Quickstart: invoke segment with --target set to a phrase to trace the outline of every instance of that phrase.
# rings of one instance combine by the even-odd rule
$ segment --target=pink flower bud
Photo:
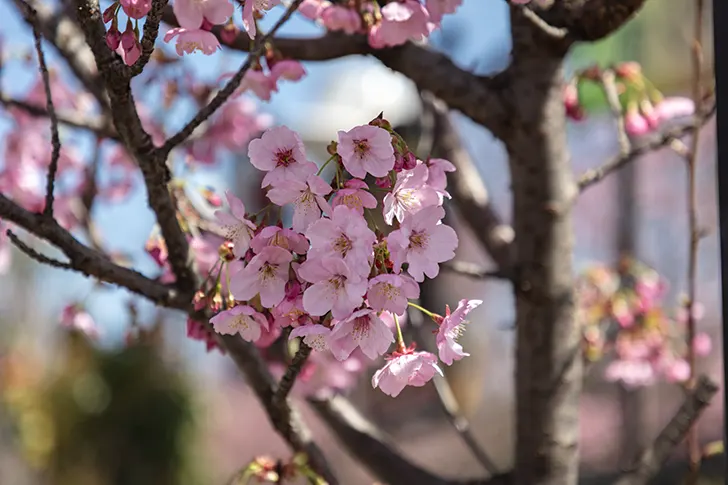
[[[399,172],[403,170],[404,166],[404,158],[400,152],[396,151],[395,152],[395,159],[394,170],[395,172]]]
[[[640,110],[642,114],[647,121],[648,124],[651,129],[656,129],[659,125],[660,120],[652,104],[649,100],[645,99],[640,102]]]
[[[299,281],[295,280],[289,280],[285,286],[285,295],[287,300],[293,300],[297,298],[301,293],[301,285]]]
[[[415,156],[412,152],[408,151],[404,156],[404,169],[406,170],[410,170],[414,169],[417,165],[417,160]]]
[[[106,33],[105,37],[106,43],[109,48],[110,49],[115,51],[119,47],[121,40],[121,33],[113,25]]]
[[[651,130],[647,119],[636,110],[627,111],[625,118],[625,129],[628,134],[632,136],[640,136],[649,133]]]
[[[681,97],[672,97],[670,98],[666,98],[657,104],[654,108],[656,115],[662,123],[671,119],[693,115],[695,111],[695,106],[692,99]]]
[[[106,23],[111,22],[114,18],[116,14],[117,5],[119,5],[115,2],[114,1],[103,13],[103,22]]]
[[[129,22],[125,31],[121,34],[120,41],[121,45],[125,52],[129,52],[134,46],[137,40],[134,32]]]
[[[380,188],[385,189],[391,188],[391,181],[389,177],[382,177],[375,179],[375,185]]]

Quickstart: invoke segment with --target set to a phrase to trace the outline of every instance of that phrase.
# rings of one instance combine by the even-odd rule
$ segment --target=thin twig
[[[615,119],[620,150],[620,155],[625,156],[629,154],[631,149],[631,144],[625,128],[625,122],[622,107],[619,98],[614,71],[610,69],[604,69],[601,74],[602,89],[603,89],[611,111]]]
[[[302,342],[300,347],[288,368],[281,379],[273,398],[274,404],[279,404],[285,401],[293,386],[312,350],[309,346]]]
[[[141,74],[144,68],[149,61],[153,52],[159,30],[159,26],[165,9],[169,0],[154,0],[150,11],[146,17],[143,37],[141,43],[141,53],[140,57],[137,61],[131,68],[131,75],[134,76]]]
[[[708,405],[718,389],[712,381],[703,375],[698,381],[695,389],[688,394],[685,400],[677,412],[650,447],[643,451],[632,467],[617,481],[614,485],[645,485],[657,474],[662,466],[669,457],[675,447],[685,436]]]
[[[212,100],[197,113],[192,120],[185,125],[181,130],[166,141],[163,146],[158,149],[159,153],[165,156],[174,148],[186,139],[206,120],[231,97],[237,88],[238,88],[247,72],[265,50],[268,40],[272,38],[279,28],[291,17],[303,0],[294,0],[291,5],[268,33],[260,39],[257,47],[253,49],[246,60],[238,71],[218,93],[214,96]]]
[[[438,400],[445,415],[464,443],[474,456],[487,472],[494,476],[500,473],[493,461],[482,447],[480,446],[472,433],[469,421],[463,416],[458,402],[447,379],[443,377],[434,379],[435,389],[439,398]],[[423,323],[424,321],[423,315],[418,311],[408,311],[409,321],[417,339],[420,343],[427,342]]]
[[[55,268],[66,269],[74,269],[70,263],[62,262],[44,255],[29,246],[21,240],[18,237],[12,230],[8,229],[7,228],[6,233],[10,241],[21,251],[27,255],[32,259]]]
[[[53,217],[54,189],[56,176],[60,154],[61,146],[58,128],[58,120],[52,99],[50,77],[45,58],[42,46],[42,38],[38,24],[36,10],[31,6],[24,2],[25,8],[27,8],[35,42],[35,48],[38,56],[39,70],[43,81],[46,98],[46,107],[51,125],[51,140],[52,150],[47,179],[46,188],[45,206],[43,213],[49,217]]]
[[[644,154],[663,148],[667,147],[684,136],[697,132],[712,116],[715,113],[716,105],[714,105],[694,122],[683,126],[664,131],[655,138],[639,145],[633,146],[632,150],[626,155],[619,154],[599,167],[593,169],[589,169],[578,178],[578,187],[581,192],[594,185],[610,174],[614,172]]]
[[[690,372],[686,387],[689,391],[694,389],[696,384],[696,357],[694,349],[694,341],[696,333],[696,324],[694,316],[694,308],[696,295],[697,275],[697,260],[700,235],[698,226],[696,174],[700,134],[700,130],[694,130],[687,158],[688,179],[687,196],[688,200],[689,242],[688,267],[687,272],[688,296],[686,304],[687,316],[687,356]],[[702,97],[702,82],[701,75],[703,63],[702,41],[704,5],[703,0],[697,0],[695,4],[694,35],[692,50],[693,68],[693,99],[696,111],[695,116],[696,122],[701,119]],[[701,453],[697,426],[693,425],[688,432],[687,441],[689,464],[688,484],[697,485],[700,469]]]
[[[489,270],[484,268],[479,265],[473,263],[458,261],[451,261],[441,265],[441,269],[464,276],[476,279],[487,279],[491,278],[496,279],[509,279],[510,277],[506,270],[502,270],[498,269],[494,270]]]

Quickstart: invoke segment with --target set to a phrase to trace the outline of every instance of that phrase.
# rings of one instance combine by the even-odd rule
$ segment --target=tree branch
[[[167,186],[171,175],[165,163],[166,159],[152,144],[151,138],[142,126],[135,104],[130,85],[131,70],[123,64],[121,58],[107,47],[105,40],[105,30],[98,4],[93,0],[75,0],[76,9],[87,44],[91,47],[97,66],[108,92],[111,104],[114,108],[111,113],[116,129],[128,150],[135,158],[142,172],[148,195],[148,202],[155,214],[168,250],[170,265],[176,277],[178,290],[184,293],[191,298],[195,285],[195,277],[188,263],[190,247],[177,219],[177,212]]]
[[[476,264],[462,261],[452,261],[441,264],[440,269],[463,276],[475,279],[509,279],[513,277],[505,270],[488,270]]]
[[[71,264],[53,259],[42,254],[29,246],[21,240],[10,229],[6,229],[6,233],[9,239],[20,251],[24,253],[32,259],[42,264],[45,264],[55,268],[64,269],[73,269]]]
[[[617,481],[615,485],[644,485],[657,474],[670,455],[673,450],[682,440],[710,402],[719,388],[711,380],[703,375],[699,380],[695,389],[686,396],[685,400],[674,416],[649,448],[643,451],[632,467]]]
[[[530,6],[548,25],[558,28],[564,28],[568,30],[568,37],[575,41],[594,41],[605,37],[617,30],[639,11],[646,0],[554,0],[551,4],[541,8],[532,1]]]
[[[291,390],[294,385],[297,378],[312,350],[309,346],[302,342],[301,341],[301,346],[295,355],[292,361],[287,368],[277,387],[273,400],[276,405],[282,404],[286,399]]]
[[[241,67],[222,89],[214,97],[209,103],[205,106],[177,133],[166,141],[158,151],[160,155],[166,158],[170,151],[190,136],[194,131],[198,127],[206,120],[229,99],[240,85],[246,73],[259,58],[265,50],[268,40],[272,38],[281,26],[291,17],[303,0],[294,0],[290,6],[283,15],[266,35],[257,43],[257,47],[252,51]]]
[[[159,27],[164,11],[167,6],[168,0],[153,0],[151,11],[147,14],[145,22],[143,38],[141,42],[141,53],[140,57],[131,69],[131,75],[136,76],[140,74],[149,61],[154,50],[159,31]]]

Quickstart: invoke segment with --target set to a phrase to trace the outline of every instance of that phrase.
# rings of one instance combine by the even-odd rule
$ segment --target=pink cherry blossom
[[[261,334],[259,338],[254,343],[257,348],[261,349],[265,349],[270,347],[274,343],[278,340],[282,333],[282,328],[274,323],[274,318],[267,318],[268,325],[268,329],[264,328],[261,328]]]
[[[250,69],[244,76],[243,80],[240,85],[239,92],[251,91],[260,99],[264,101],[270,101],[273,92],[277,92],[277,87],[276,80],[263,71],[256,69]],[[229,77],[233,77],[231,73]]]
[[[136,19],[140,19],[146,16],[151,9],[152,0],[120,0],[120,4],[125,14],[129,17]],[[175,6],[177,2],[176,0]]]
[[[693,349],[696,355],[701,356],[706,356],[711,352],[712,348],[712,344],[711,339],[709,335],[703,332],[696,334],[693,341]]]
[[[196,30],[201,28],[205,20],[214,25],[224,24],[234,13],[234,6],[227,0],[174,0],[173,7],[174,13],[181,28],[191,30]]]
[[[458,239],[454,230],[450,227],[440,223],[445,213],[443,207],[431,206],[423,209],[414,215],[406,217],[398,230],[393,231],[387,238],[388,246],[394,265],[395,271],[399,272],[405,262],[409,263],[408,272],[418,282],[423,282],[425,274],[430,278],[436,277],[439,272],[438,263],[450,260],[455,256],[454,251],[458,244]]]
[[[419,298],[420,293],[419,286],[413,279],[405,275],[389,274],[382,274],[374,278],[369,281],[369,289],[367,293],[367,301],[372,308],[378,311],[385,310],[395,314],[404,314],[408,306],[408,299],[414,299]]]
[[[301,317],[305,317],[306,313],[303,307],[303,299],[302,294],[289,299],[287,294],[285,299],[270,311],[274,318],[275,324],[281,327],[286,327],[298,324]]]
[[[133,36],[133,31],[131,35],[126,37],[132,39],[130,43],[125,43],[125,36],[126,32],[132,32],[127,30],[121,37],[121,43],[115,52],[121,56],[124,63],[129,66],[134,65],[141,55],[141,46],[138,40]]]
[[[641,360],[615,360],[609,364],[605,372],[605,378],[611,382],[622,382],[627,388],[635,388],[644,386],[650,384],[655,381],[656,376],[654,368],[649,362]]]
[[[303,337],[303,342],[313,349],[321,352],[329,349],[327,338],[331,331],[331,329],[323,325],[317,324],[310,324],[308,325],[301,325],[292,330],[290,334],[290,339],[298,337]]]
[[[303,143],[299,135],[285,126],[280,126],[269,129],[259,138],[251,141],[249,145],[248,154],[252,165],[262,171],[268,172],[263,180],[262,187],[286,180],[303,181],[317,168],[314,163],[307,160]]]
[[[435,374],[443,375],[442,371],[437,364],[436,356],[428,352],[415,352],[409,350],[392,354],[385,366],[377,371],[372,378],[372,387],[380,390],[391,397],[397,397],[407,385],[418,387],[422,387],[433,378]]]
[[[370,46],[376,49],[404,44],[407,40],[421,41],[430,32],[429,19],[429,12],[416,0],[404,0],[396,2],[390,2],[381,8],[382,19],[380,23],[371,28],[368,39]]]
[[[295,60],[290,59],[278,60],[273,65],[269,64],[270,68],[270,77],[274,82],[278,82],[280,80],[298,81],[307,73],[301,63]]]
[[[375,359],[386,352],[394,339],[392,332],[388,326],[379,318],[373,309],[363,309],[354,312],[347,318],[336,323],[328,337],[329,348],[334,356],[339,360],[344,360],[349,357],[355,348],[359,347],[365,355],[371,359]]]
[[[243,270],[231,276],[230,289],[234,297],[239,300],[249,300],[260,293],[261,305],[266,308],[271,308],[280,303],[285,296],[285,285],[289,278],[289,269],[292,256],[288,251],[276,246],[267,246],[257,255],[253,258]]]
[[[367,191],[368,185],[362,180],[354,178],[349,180],[345,183],[344,188],[337,191],[331,201],[332,208],[335,208],[341,204],[357,211],[360,215],[364,215],[364,208],[373,209],[377,207],[377,200],[371,193]]]
[[[625,117],[625,129],[628,134],[632,136],[640,136],[650,132],[651,130],[650,126],[647,120],[643,115],[636,111],[628,111]]]
[[[211,55],[221,48],[218,39],[213,33],[205,30],[197,29],[173,28],[168,31],[164,38],[164,42],[170,42],[173,38],[177,37],[176,48],[177,54],[181,56],[185,54],[191,54],[199,51],[206,55]]]
[[[256,342],[260,337],[263,330],[267,331],[269,327],[267,320],[263,315],[250,306],[246,305],[237,305],[231,309],[223,311],[211,318],[210,322],[217,333],[224,335],[229,335],[240,334],[243,339],[249,342]]]
[[[187,322],[187,337],[196,340],[204,341],[208,352],[216,348],[220,350],[220,352],[224,354],[225,350],[219,346],[218,342],[214,333],[204,324],[188,317]]]
[[[267,196],[276,205],[283,206],[290,203],[294,204],[294,211],[292,225],[294,231],[305,233],[310,224],[318,220],[321,216],[321,211],[331,212],[330,207],[324,197],[332,191],[331,186],[317,175],[311,173],[305,183],[297,180],[288,180],[280,181],[269,190]]]
[[[256,228],[254,224],[246,218],[246,210],[243,202],[229,191],[225,193],[232,215],[222,210],[217,210],[214,214],[217,220],[221,225],[224,232],[225,238],[233,243],[233,252],[235,256],[239,258],[244,257],[246,252],[250,246],[251,239]]]
[[[425,6],[429,14],[431,22],[438,24],[440,23],[444,15],[454,13],[462,3],[462,0],[426,0]]]
[[[470,354],[464,352],[462,347],[457,341],[458,337],[463,333],[467,314],[482,304],[482,300],[468,300],[464,299],[459,302],[458,306],[454,312],[450,313],[449,307],[447,307],[447,313],[441,323],[436,338],[436,343],[440,360],[447,365],[452,365],[454,360],[460,360]]]
[[[427,184],[429,172],[426,164],[418,164],[413,170],[404,170],[397,174],[397,181],[393,190],[384,197],[383,204],[383,210],[385,221],[388,225],[392,224],[395,217],[400,223],[408,216],[414,215],[425,207],[439,205],[440,197],[435,189]]]
[[[330,311],[335,319],[343,319],[348,317],[356,308],[362,304],[367,287],[367,281],[351,271],[342,259],[334,258],[325,258],[316,260],[309,259],[300,266],[298,273],[301,278],[314,284],[304,291],[303,300],[304,309],[313,316],[322,316]]]
[[[337,5],[332,5],[321,9],[320,16],[324,26],[331,31],[343,31],[347,34],[351,35],[357,33],[362,27],[361,16],[355,10]]]
[[[362,277],[366,277],[370,272],[373,259],[373,246],[376,242],[376,236],[369,228],[365,219],[355,211],[345,206],[339,206],[334,209],[330,219],[320,219],[309,225],[305,233],[311,243],[311,248],[308,253],[308,259],[331,257],[342,258],[349,268]]]
[[[456,167],[450,162],[448,160],[435,158],[436,159],[429,159],[427,162],[428,171],[427,184],[435,190],[449,198],[449,196],[446,191],[447,183],[447,179],[446,172],[452,172],[456,171]]]
[[[291,229],[285,228],[281,228],[277,226],[266,226],[251,241],[250,246],[256,253],[260,253],[265,246],[277,246],[287,250],[292,251],[298,254],[305,254],[309,248],[309,243],[304,236]]]
[[[254,15],[255,13],[269,10],[275,6],[280,4],[280,0],[245,0],[243,8],[243,24],[250,38],[254,39],[257,32]]]
[[[384,129],[369,125],[358,126],[347,132],[343,131],[338,131],[338,140],[337,153],[342,157],[342,161],[347,171],[357,178],[364,178],[368,172],[375,177],[384,177],[393,169],[395,158],[390,134]]]
[[[324,0],[304,0],[299,6],[297,12],[305,17],[310,20],[318,20],[321,16],[322,10],[332,5],[330,1]]]
[[[76,304],[70,304],[65,306],[62,312],[60,322],[61,326],[78,331],[93,339],[98,338],[100,332],[96,323],[92,316],[80,305]]]
[[[656,104],[654,108],[656,116],[660,122],[665,122],[675,118],[690,116],[694,115],[695,111],[695,105],[692,99],[681,97],[669,97]]]
[[[676,359],[665,365],[665,376],[668,381],[673,382],[686,382],[690,377],[690,367],[687,361],[683,359]]]

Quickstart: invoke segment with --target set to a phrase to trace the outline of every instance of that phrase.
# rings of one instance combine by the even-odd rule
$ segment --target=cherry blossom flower
[[[321,16],[321,12],[326,8],[332,5],[328,0],[304,0],[299,6],[297,12],[305,17],[310,20],[318,20]]]
[[[328,345],[333,355],[339,360],[344,360],[349,357],[355,348],[359,347],[364,354],[371,359],[375,359],[386,352],[394,339],[392,332],[388,326],[379,318],[374,310],[365,308],[356,311],[347,318],[336,322],[328,337]]]
[[[264,178],[261,186],[265,187],[286,180],[303,181],[312,173],[316,171],[316,165],[306,159],[305,150],[303,143],[299,135],[285,126],[280,126],[269,129],[260,138],[250,141],[248,155],[253,166],[262,171],[268,172]]]
[[[703,332],[696,334],[693,341],[693,350],[697,356],[705,356],[711,353],[712,348],[712,344],[711,339],[709,335]]]
[[[125,14],[129,17],[136,19],[140,19],[146,16],[151,9],[152,4],[151,0],[120,0],[119,2]],[[175,5],[178,3],[176,0]]]
[[[61,326],[78,331],[93,339],[98,338],[100,332],[94,319],[80,304],[70,304],[65,306],[62,312],[60,320]]]
[[[376,236],[369,228],[365,219],[355,211],[345,206],[339,206],[334,209],[330,219],[320,219],[309,225],[305,233],[311,243],[311,248],[308,253],[308,259],[331,257],[337,257],[343,259],[347,266],[362,277],[366,277],[370,272],[373,259],[373,246],[377,240]]]
[[[257,31],[254,17],[255,13],[269,10],[275,6],[280,4],[280,0],[245,0],[243,8],[243,25],[251,39],[255,38]]]
[[[280,80],[298,81],[307,73],[301,63],[295,60],[288,59],[276,61],[272,66],[269,62],[270,72],[270,77],[274,82],[278,82]]]
[[[297,274],[304,280],[314,284],[304,291],[303,300],[304,309],[312,316],[322,316],[330,311],[335,319],[345,319],[363,302],[363,298],[367,288],[367,281],[349,269],[345,262],[338,258],[322,258],[324,259],[308,260],[301,265]]]
[[[193,31],[201,28],[205,20],[214,25],[224,24],[234,13],[234,6],[227,0],[175,0],[173,4],[173,10],[176,18],[181,28]]]
[[[462,347],[457,341],[458,337],[462,335],[466,323],[465,319],[468,313],[482,304],[482,300],[470,300],[462,299],[459,303],[455,311],[451,313],[449,307],[446,307],[446,315],[440,324],[436,339],[436,343],[440,360],[447,365],[452,365],[454,360],[460,360],[470,354],[464,352]]]
[[[235,256],[239,258],[243,257],[250,246],[251,239],[256,228],[254,224],[246,218],[246,210],[243,202],[229,191],[225,193],[232,215],[222,210],[217,210],[214,214],[217,220],[221,225],[224,232],[224,237],[233,243],[233,252]]]
[[[440,197],[436,190],[427,184],[429,172],[426,164],[418,164],[413,170],[404,170],[397,174],[397,181],[393,190],[384,197],[383,204],[384,219],[387,224],[391,225],[394,218],[401,222],[409,215],[414,215],[425,207],[439,205]]]
[[[362,27],[361,17],[357,11],[338,5],[331,5],[320,10],[320,17],[324,26],[331,31],[343,31],[347,34],[351,35],[357,33]]]
[[[438,24],[441,22],[444,15],[454,13],[462,3],[462,0],[426,0],[425,7],[429,14],[431,22]]]
[[[264,315],[256,311],[253,307],[246,305],[237,305],[231,309],[223,311],[211,318],[210,322],[217,333],[225,335],[229,335],[240,334],[243,339],[249,342],[254,342],[259,339],[263,330],[267,331],[269,327],[267,320]]]
[[[305,233],[310,224],[318,220],[321,216],[321,211],[331,212],[331,208],[324,197],[332,191],[331,186],[317,175],[310,174],[305,183],[297,180],[286,180],[278,182],[268,192],[267,196],[276,205],[283,206],[290,203],[294,204],[294,211],[292,225],[294,231]]]
[[[622,382],[627,388],[635,388],[647,385],[653,383],[656,377],[654,368],[649,362],[641,360],[615,360],[609,364],[605,372],[605,378],[611,382]]]
[[[303,337],[303,342],[316,351],[325,351],[329,349],[327,337],[331,332],[331,329],[323,325],[317,324],[300,325],[292,330],[289,338]]]
[[[688,362],[684,359],[675,359],[664,365],[665,369],[664,372],[666,379],[670,382],[686,382],[690,377],[690,367]]]
[[[372,378],[372,387],[380,390],[391,397],[397,397],[407,385],[418,387],[422,387],[433,378],[435,374],[443,375],[442,371],[437,364],[437,357],[430,352],[406,350],[406,351],[393,353],[385,366],[377,371]]]
[[[261,70],[257,69],[249,69],[247,73],[245,74],[240,86],[239,92],[251,91],[260,99],[266,101],[270,100],[273,92],[277,92],[277,87],[276,80]],[[229,77],[233,77],[231,73]]]
[[[249,300],[260,293],[261,305],[266,308],[271,308],[280,303],[285,296],[285,286],[289,276],[289,268],[292,257],[291,253],[277,246],[268,246],[252,259],[244,269],[231,276],[230,289],[234,297],[239,300]]]
[[[695,113],[695,105],[692,99],[681,97],[668,97],[656,104],[654,108],[657,119],[661,122],[665,122],[677,118],[691,116]]]
[[[436,277],[439,272],[438,263],[450,260],[454,257],[454,251],[458,244],[458,239],[454,229],[439,222],[445,215],[444,208],[437,206],[429,206],[414,215],[406,217],[398,230],[393,231],[387,238],[388,246],[396,272],[400,271],[402,264],[409,263],[408,272],[418,283],[423,281],[426,274],[430,278]]]
[[[369,289],[367,293],[367,300],[370,306],[377,311],[381,311],[385,310],[395,314],[404,314],[408,306],[408,299],[414,299],[419,298],[420,291],[419,286],[413,279],[405,275],[389,274],[382,274],[374,278],[369,281]]]
[[[256,253],[260,253],[264,247],[271,246],[277,246],[290,251],[300,254],[305,254],[309,248],[309,243],[305,237],[292,229],[277,227],[279,226],[266,226],[251,240],[250,246]]]
[[[436,190],[441,196],[443,195],[449,198],[449,194],[446,192],[447,182],[446,172],[452,172],[456,171],[456,167],[448,160],[435,158],[427,161],[428,172],[427,185]]]
[[[364,213],[364,208],[373,209],[377,207],[377,200],[371,193],[367,191],[368,185],[362,180],[354,178],[349,180],[344,184],[344,188],[337,191],[331,201],[332,208],[335,208],[340,205],[346,206],[356,211],[362,216]]]
[[[376,177],[384,177],[393,169],[395,158],[390,134],[384,129],[370,125],[356,126],[348,132],[338,131],[338,139],[337,152],[342,158],[343,165],[354,177],[363,178],[369,173]]]
[[[301,317],[306,317],[306,312],[303,306],[303,298],[301,294],[289,299],[287,294],[285,299],[271,310],[271,313],[277,326],[286,327],[293,325],[298,324]]]
[[[625,129],[628,134],[632,136],[640,136],[650,132],[651,128],[646,118],[635,109],[628,109],[625,118]]]
[[[212,55],[221,47],[217,38],[213,33],[205,30],[197,29],[174,28],[165,33],[164,42],[170,42],[173,38],[177,37],[176,48],[177,55],[191,54],[199,51],[206,55]]]
[[[206,349],[208,352],[216,348],[222,353],[224,354],[226,350],[219,346],[215,335],[205,324],[188,317],[187,322],[187,337],[196,340],[203,341],[206,345]]]
[[[381,8],[382,21],[370,29],[368,39],[370,46],[376,49],[404,44],[407,40],[420,41],[430,32],[429,13],[417,0],[404,0],[396,2],[390,2]]]

